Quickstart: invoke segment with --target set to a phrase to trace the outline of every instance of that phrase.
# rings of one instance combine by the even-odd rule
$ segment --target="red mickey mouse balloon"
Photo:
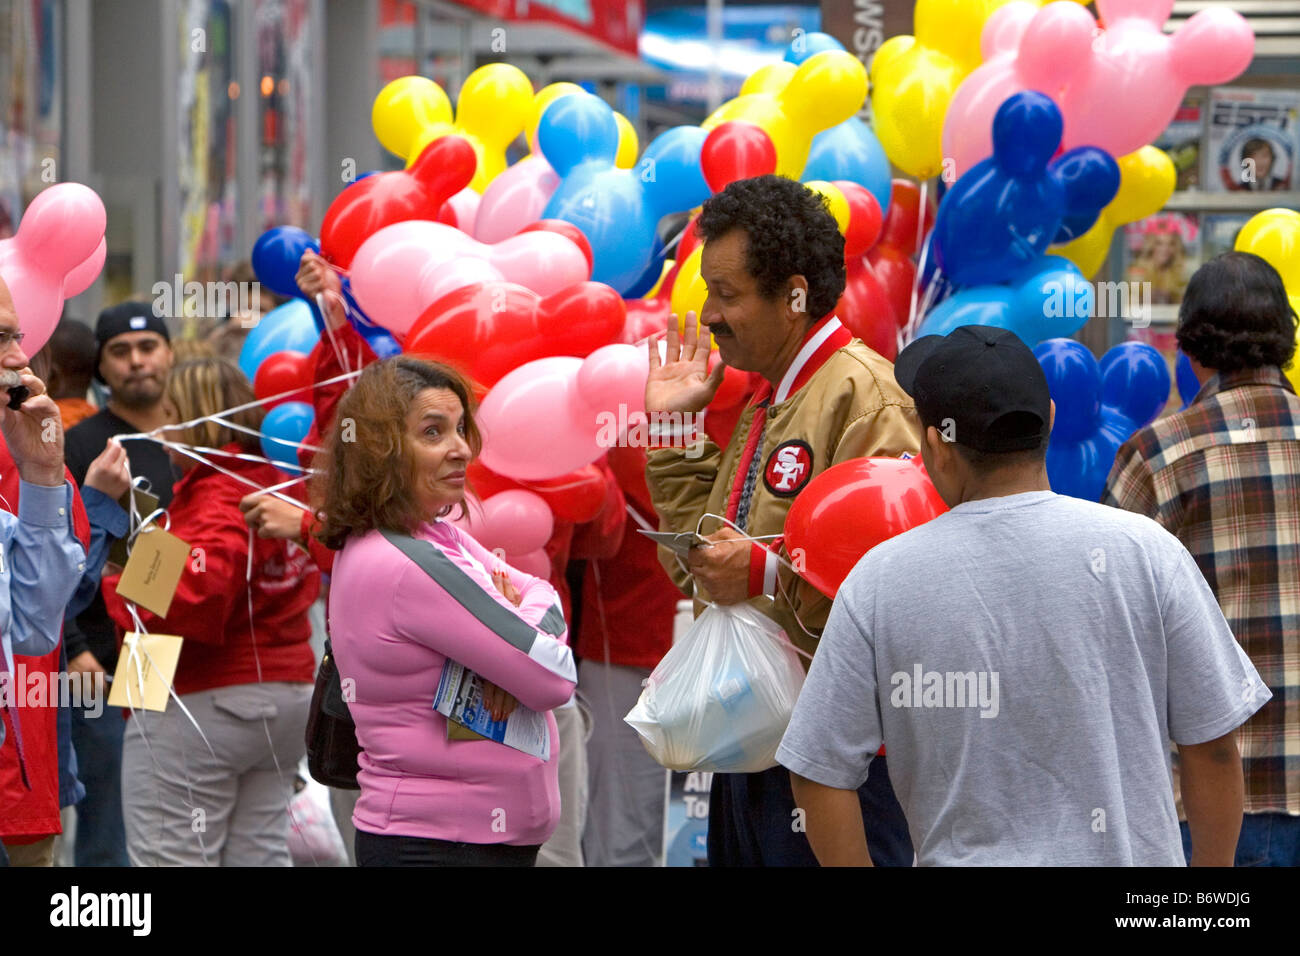
[[[892,184],[890,208],[884,220],[878,243],[868,251],[868,259],[891,302],[900,328],[906,323],[910,315],[912,287],[915,280],[916,265],[912,258],[917,252],[917,217],[920,204],[919,188],[909,180],[895,179]],[[927,204],[922,240],[933,226],[934,209]]]
[[[595,349],[615,341],[625,322],[624,300],[610,286],[593,282],[577,283],[545,298],[522,286],[502,281],[466,285],[433,302],[412,325],[404,343],[404,352],[431,356],[456,364],[482,385],[490,386],[516,367],[537,359],[554,356],[585,356]]]
[[[842,192],[849,206],[849,222],[845,234],[846,288],[836,308],[836,316],[858,338],[881,355],[892,361],[897,355],[897,321],[895,311],[885,288],[864,255],[877,242],[882,226],[882,214],[877,200],[864,186],[848,181],[835,181],[834,185]]]
[[[309,389],[313,386],[308,355],[290,351],[282,351],[271,354],[261,362],[256,371],[253,384],[256,397],[263,400],[284,393],[301,389],[299,393],[286,395],[276,401],[266,403],[265,407],[269,409],[285,402],[310,400]]]
[[[710,132],[702,147],[700,157],[702,173],[710,189],[715,193],[721,192],[730,183],[775,172],[777,161],[776,150],[769,135],[757,125],[742,121],[730,121],[719,125]]]
[[[320,241],[322,254],[336,266],[348,268],[357,250],[368,237],[383,227],[397,222],[420,219],[445,221],[443,207],[449,198],[468,184],[475,171],[476,160],[473,148],[461,137],[449,135],[432,142],[412,166],[405,170],[382,173],[361,179],[342,191],[330,206],[322,222]]]
[[[858,458],[835,465],[813,478],[798,496],[786,516],[784,528],[786,551],[802,570],[801,575],[831,599],[857,562],[877,544],[926,522],[948,509],[932,484],[920,459]]]

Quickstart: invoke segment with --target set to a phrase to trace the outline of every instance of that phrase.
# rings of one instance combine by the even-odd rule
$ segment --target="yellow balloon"
[[[774,71],[757,84],[765,88],[761,91],[744,94],[722,105],[700,125],[707,131],[727,121],[742,120],[760,126],[771,138],[777,154],[777,174],[797,179],[806,164],[811,141],[817,133],[843,122],[858,112],[866,96],[867,84],[866,72],[857,58],[843,50],[827,50],[810,57],[797,67],[783,86],[774,88],[779,75]]]
[[[646,292],[643,298],[648,299],[653,298],[659,294],[666,277],[673,267],[675,261],[671,258],[665,260],[661,273],[654,285],[650,290]]]
[[[942,170],[942,129],[947,108],[960,82],[980,64],[979,36],[983,23],[998,4],[995,0],[917,0],[914,12],[916,36],[897,36],[885,42],[874,56],[870,72],[873,128],[891,162],[915,178],[928,179]]]
[[[1234,245],[1235,250],[1252,253],[1264,259],[1278,271],[1289,296],[1295,297],[1300,296],[1300,212],[1283,208],[1272,208],[1256,214],[1241,229]]]
[[[678,316],[679,328],[684,332],[685,315],[689,310],[699,315],[707,298],[707,287],[700,273],[701,268],[703,245],[696,247],[683,262],[673,285],[670,297],[670,307],[672,312]]]
[[[427,127],[452,124],[452,111],[449,98],[437,83],[424,77],[412,75],[393,80],[380,91],[372,106],[372,127],[381,145],[390,152],[400,157],[407,157],[415,141]]]
[[[757,93],[777,93],[788,85],[797,70],[797,65],[784,61],[779,61],[761,67],[749,76],[742,85],[739,95],[742,96]]]
[[[1114,232],[1120,226],[1143,219],[1158,212],[1170,198],[1176,185],[1176,169],[1167,154],[1153,146],[1145,146],[1116,160],[1121,174],[1121,184],[1116,195],[1100,214],[1096,222],[1087,232],[1068,243],[1049,249],[1049,253],[1062,256],[1074,263],[1087,278],[1092,278],[1100,269],[1109,254]]]
[[[547,107],[553,102],[561,97],[575,93],[584,92],[581,86],[570,82],[558,82],[550,84],[538,91],[535,95],[526,128],[526,138],[531,152],[537,152],[536,139],[537,129],[542,115]]]
[[[815,180],[804,183],[805,187],[826,198],[831,214],[835,218],[839,231],[843,235],[848,228],[850,217],[850,210],[848,202],[840,188],[829,182]]]
[[[619,128],[619,140],[615,163],[617,168],[630,169],[636,164],[639,153],[639,141],[635,129],[630,121],[621,113],[615,111],[614,116]]]
[[[480,193],[506,168],[506,149],[524,129],[533,107],[534,95],[531,83],[523,72],[510,64],[492,63],[478,68],[467,77],[458,97],[455,122],[451,128],[444,125],[426,127],[416,139],[406,158],[409,167],[428,144],[441,136],[453,133],[466,139],[476,152],[477,166],[469,187]]]

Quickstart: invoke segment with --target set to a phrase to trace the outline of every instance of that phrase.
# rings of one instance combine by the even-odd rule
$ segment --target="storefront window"
[[[207,281],[219,278],[222,263],[236,259],[238,197],[236,167],[235,104],[238,97],[252,91],[239,90],[232,46],[234,4],[226,0],[187,0],[179,15],[179,151],[180,245],[178,262],[187,280]]]
[[[62,79],[58,0],[0,0],[0,110],[0,226],[0,239],[12,236],[27,204],[41,190],[59,180]]]
[[[277,225],[309,226],[310,213],[308,149],[314,132],[310,129],[311,87],[309,37],[309,0],[257,0],[254,10],[257,58],[259,117],[259,232]]]

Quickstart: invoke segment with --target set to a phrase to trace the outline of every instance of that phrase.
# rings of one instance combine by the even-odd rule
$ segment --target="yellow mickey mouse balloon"
[[[408,157],[414,142],[430,127],[450,126],[453,117],[450,99],[435,81],[420,76],[412,75],[393,80],[380,91],[372,106],[372,127],[381,145],[390,152],[402,158]]]
[[[720,106],[701,126],[707,131],[727,121],[743,120],[760,126],[772,140],[777,153],[776,173],[797,180],[806,164],[811,141],[817,133],[835,126],[853,116],[863,104],[867,88],[866,72],[857,58],[842,50],[826,50],[807,59],[792,71],[773,69],[748,85],[755,92],[746,92]]]
[[[1238,234],[1234,247],[1236,251],[1253,253],[1266,260],[1280,275],[1293,309],[1300,315],[1300,212],[1283,208],[1273,208],[1258,213],[1248,221]],[[1295,362],[1286,373],[1293,387],[1300,392],[1300,362]],[[1300,334],[1297,335],[1297,345],[1300,350]]]
[[[491,63],[478,68],[467,77],[458,97],[454,125],[436,124],[422,129],[406,156],[408,167],[414,163],[427,145],[437,138],[454,133],[466,139],[474,149],[478,163],[470,187],[480,193],[506,168],[506,149],[524,129],[532,108],[534,96],[532,84],[521,70],[507,63]]]
[[[980,64],[979,33],[989,14],[1002,4],[996,0],[917,0],[914,13],[916,35],[889,38],[875,53],[870,72],[873,128],[891,162],[913,177],[926,180],[942,171],[942,128],[950,100],[963,79]]]
[[[803,183],[805,187],[820,195],[826,199],[830,212],[836,221],[839,232],[843,235],[847,230],[850,219],[850,207],[842,191],[832,183],[825,181],[814,180]]]
[[[1071,242],[1049,249],[1049,253],[1064,257],[1075,263],[1086,278],[1091,278],[1100,270],[1110,250],[1114,231],[1120,226],[1143,219],[1158,212],[1170,198],[1176,185],[1176,171],[1173,163],[1167,154],[1153,146],[1146,146],[1117,160],[1121,175],[1121,184],[1114,198],[1101,212],[1093,226]]]
[[[537,129],[542,115],[546,108],[557,99],[571,94],[585,92],[581,86],[570,82],[557,82],[544,87],[536,93],[526,128],[526,137],[531,153],[538,153],[536,142]],[[635,165],[639,154],[639,140],[632,124],[623,114],[615,111],[614,115],[619,131],[619,141],[615,162],[616,168],[629,169]]]

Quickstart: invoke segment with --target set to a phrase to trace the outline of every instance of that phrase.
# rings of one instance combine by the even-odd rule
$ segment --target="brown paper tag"
[[[490,739],[455,721],[447,719],[447,740],[488,740]]]
[[[184,640],[179,636],[163,634],[144,634],[132,631],[126,634],[112,683],[108,701],[109,705],[140,710],[165,711]]]
[[[152,525],[147,527],[137,536],[129,558],[120,578],[117,589],[119,595],[161,617],[166,617],[190,552],[188,544],[165,530]]]
[[[130,494],[134,497],[136,509],[141,519],[149,516],[158,508],[160,500],[158,496],[139,488],[134,488]],[[126,538],[119,538],[114,541],[109,550],[107,562],[124,568],[129,558],[129,551]],[[125,494],[119,503],[129,514],[130,510],[128,498]]]

